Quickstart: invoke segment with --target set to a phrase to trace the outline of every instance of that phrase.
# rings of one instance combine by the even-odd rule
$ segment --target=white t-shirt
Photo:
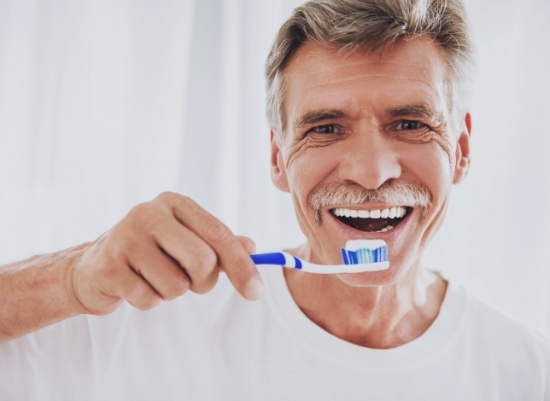
[[[387,350],[369,349],[346,342],[328,333],[310,321],[295,304],[286,286],[281,268],[270,266],[262,268],[267,290],[261,300],[250,303],[239,296],[223,275],[214,291],[206,295],[189,294],[144,313],[124,304],[111,315],[103,317],[79,316],[0,345],[0,400],[71,400],[195,400],[297,400],[301,401],[348,400],[521,401],[550,400],[550,341],[489,307],[460,288],[450,283],[439,316],[423,336],[405,345]]]

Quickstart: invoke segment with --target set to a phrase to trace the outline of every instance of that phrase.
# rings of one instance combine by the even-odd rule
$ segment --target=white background
[[[159,0],[16,0],[0,0],[0,263],[66,247],[95,238],[119,221],[132,206],[167,190],[188,194],[229,225],[235,232],[253,237],[261,249],[293,246],[301,240],[288,195],[277,192],[269,178],[269,133],[264,114],[263,64],[276,30],[299,0]],[[466,1],[478,48],[478,76],[473,105],[473,152],[470,176],[456,188],[446,222],[425,256],[426,265],[442,271],[492,303],[550,334],[550,127],[548,123],[550,58],[548,50],[550,2],[545,0]]]

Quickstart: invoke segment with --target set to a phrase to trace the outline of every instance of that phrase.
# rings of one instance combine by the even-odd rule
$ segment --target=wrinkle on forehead
[[[285,74],[297,66],[319,64],[319,70],[330,71],[324,63],[318,64],[319,61],[336,60],[345,62],[344,71],[359,66],[369,66],[373,68],[377,68],[384,74],[401,68],[404,60],[412,67],[418,68],[419,71],[431,69],[441,69],[443,77],[446,72],[446,65],[444,52],[438,44],[428,37],[424,36],[398,42],[390,49],[373,53],[367,47],[355,49],[349,53],[341,54],[337,48],[325,44],[310,42],[306,42],[298,49],[289,62],[285,69]],[[419,53],[427,54],[428,53],[435,54],[439,57],[429,59],[425,57],[420,59],[413,57]],[[335,68],[342,68],[341,64]]]
[[[299,91],[301,95],[306,95],[310,91],[322,90],[326,88],[328,93],[336,85],[351,85],[362,80],[392,80],[396,82],[402,81],[404,85],[408,83],[417,83],[424,87],[423,90],[432,92],[445,101],[445,110],[449,111],[449,105],[447,101],[447,67],[442,49],[432,38],[426,36],[398,42],[393,48],[382,52],[369,52],[368,48],[359,48],[347,54],[341,54],[338,49],[324,44],[308,42],[301,46],[294,55],[287,66],[283,75],[282,87],[284,96],[282,102],[283,126],[288,128],[288,123],[292,123],[296,116],[291,115],[288,100],[293,91]],[[330,81],[324,77],[340,75],[338,81]],[[313,98],[318,95],[313,93]],[[394,90],[398,90],[397,84]]]

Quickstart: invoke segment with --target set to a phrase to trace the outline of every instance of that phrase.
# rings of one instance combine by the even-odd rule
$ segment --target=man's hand
[[[163,193],[152,201],[137,206],[120,222],[96,241],[51,254],[37,256],[0,267],[0,342],[12,339],[80,313],[101,314],[110,313],[125,300],[142,310],[154,307],[161,300],[170,300],[185,293],[189,289],[197,293],[206,293],[215,286],[220,271],[225,271],[229,279],[239,293],[249,300],[257,299],[264,289],[259,273],[249,257],[255,246],[252,240],[234,235],[226,226],[187,197],[172,193]]]
[[[82,312],[96,314],[111,313],[124,299],[141,310],[151,309],[162,300],[170,300],[183,294],[189,289],[200,294],[210,291],[216,284],[219,272],[223,269],[237,291],[246,298],[252,300],[259,298],[264,288],[259,273],[248,255],[254,251],[255,246],[251,239],[236,236],[222,223],[189,198],[175,193],[163,193],[152,201],[135,206],[123,220],[94,242],[90,243],[68,268],[67,283],[69,292],[73,294],[83,308]]]

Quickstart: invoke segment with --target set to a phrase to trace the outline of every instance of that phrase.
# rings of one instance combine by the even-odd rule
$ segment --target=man
[[[471,119],[466,109],[471,82],[472,50],[462,5],[457,1],[342,0],[310,2],[297,9],[281,29],[267,61],[268,113],[271,125],[272,175],[276,187],[291,194],[299,222],[308,242],[289,252],[319,264],[340,263],[339,249],[350,239],[383,239],[388,243],[390,268],[384,271],[352,274],[318,275],[270,266],[258,271],[249,258],[255,247],[251,239],[236,236],[192,200],[176,194],[165,194],[132,210],[119,224],[95,241],[58,253],[34,258],[4,268],[1,278],[2,338],[5,342],[0,348],[0,393],[3,399],[174,399],[427,400],[550,400],[550,341],[486,306],[436,273],[421,268],[421,254],[443,219],[452,185],[464,179],[469,168]]]

